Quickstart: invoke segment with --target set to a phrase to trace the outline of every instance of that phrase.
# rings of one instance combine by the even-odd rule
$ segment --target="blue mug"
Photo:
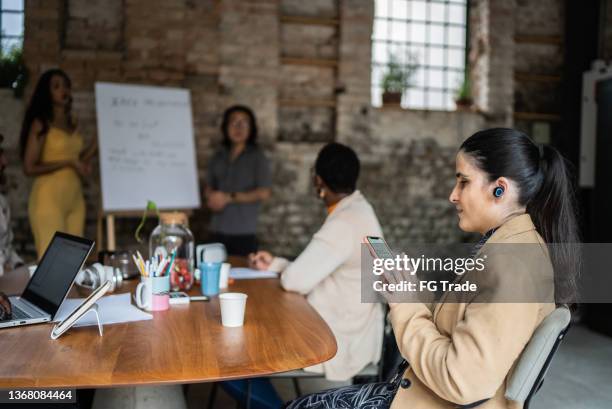
[[[222,264],[221,262],[201,262],[199,268],[201,275],[201,293],[207,296],[211,296],[219,294],[219,290],[220,272]]]

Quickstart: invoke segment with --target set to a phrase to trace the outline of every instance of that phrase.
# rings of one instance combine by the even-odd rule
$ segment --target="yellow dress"
[[[28,206],[29,218],[39,260],[57,230],[79,236],[83,235],[85,216],[85,204],[80,177],[72,167],[65,167],[50,173],[38,176],[34,180]],[[83,147],[83,138],[78,132],[69,133],[56,127],[50,127],[44,141],[41,156],[41,162],[52,162],[78,159]]]

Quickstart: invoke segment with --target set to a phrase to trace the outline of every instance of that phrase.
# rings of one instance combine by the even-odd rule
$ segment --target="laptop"
[[[47,322],[52,320],[66,296],[77,274],[82,268],[87,258],[94,246],[94,241],[60,232],[56,232],[53,238],[21,296],[14,296],[8,297],[12,307],[12,316],[10,320],[0,321],[0,328],[11,327]]]

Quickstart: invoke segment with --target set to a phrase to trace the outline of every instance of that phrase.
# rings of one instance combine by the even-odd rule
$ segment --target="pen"
[[[161,276],[163,275],[163,271],[164,271],[167,265],[168,261],[167,259],[164,259],[160,264],[156,271],[156,275]]]
[[[173,267],[173,265],[175,258],[176,254],[176,250],[175,250],[172,255],[172,258],[171,258],[168,270],[168,274],[170,275]]]
[[[144,276],[144,272],[141,268],[140,264],[136,257],[132,253],[132,258],[140,274]]]
[[[140,252],[137,249],[137,255],[140,262],[141,268],[145,273],[145,276],[148,275],[148,271],[146,271],[145,264],[144,260]]]

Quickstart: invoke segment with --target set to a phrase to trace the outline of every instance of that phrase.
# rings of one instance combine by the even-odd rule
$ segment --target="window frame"
[[[469,76],[470,28],[470,0],[461,1],[453,0],[421,0],[425,5],[425,19],[408,16],[401,18],[395,17],[391,8],[391,0],[387,0],[387,16],[378,16],[376,2],[381,0],[374,0],[374,10],[371,40],[371,67],[370,71],[371,85],[371,104],[376,107],[382,107],[382,87],[381,80],[386,62],[377,61],[375,54],[375,44],[380,44],[385,49],[394,47],[406,49],[406,58],[410,53],[410,49],[416,46],[422,48],[427,64],[417,61],[418,69],[424,71],[420,74],[424,80],[422,85],[410,87],[407,92],[413,89],[423,92],[423,104],[418,106],[409,105],[406,96],[402,97],[401,107],[404,109],[430,111],[452,112],[457,109],[448,101],[443,101],[444,107],[432,105],[430,101],[432,91],[443,95],[443,99],[447,95],[453,97],[456,93],[458,88]],[[375,38],[375,28],[376,22],[381,20],[387,23],[405,23],[407,34],[410,30],[411,24],[420,24],[424,26],[425,34],[423,41],[415,41],[407,36],[406,41],[386,38],[386,39]],[[464,32],[464,40],[463,45],[454,45],[448,41],[448,27],[462,28]],[[464,25],[450,20],[448,5],[460,6],[464,8]],[[449,64],[448,57],[448,50],[459,50],[463,52],[463,67],[454,67]],[[444,20],[431,20],[431,4],[440,4],[446,6]],[[430,41],[430,26],[444,27],[444,40],[440,43]],[[436,50],[443,50],[443,65],[430,64],[430,53],[432,48]],[[442,75],[443,81],[442,85],[432,84],[428,77],[433,69]],[[458,73],[460,84],[447,84],[449,71]],[[412,0],[404,0],[408,5]],[[377,73],[380,78],[375,78]]]
[[[4,5],[4,1],[0,0],[0,53],[3,54],[6,52],[10,51],[10,49],[4,50],[4,46],[3,44],[5,39],[11,39],[20,40],[20,44],[18,48],[22,49],[24,40],[25,30],[25,0],[23,2],[23,7],[21,10],[17,9],[6,9]],[[23,16],[23,20],[24,26],[22,29],[22,35],[5,34],[3,33],[2,18],[5,14],[15,14]]]

